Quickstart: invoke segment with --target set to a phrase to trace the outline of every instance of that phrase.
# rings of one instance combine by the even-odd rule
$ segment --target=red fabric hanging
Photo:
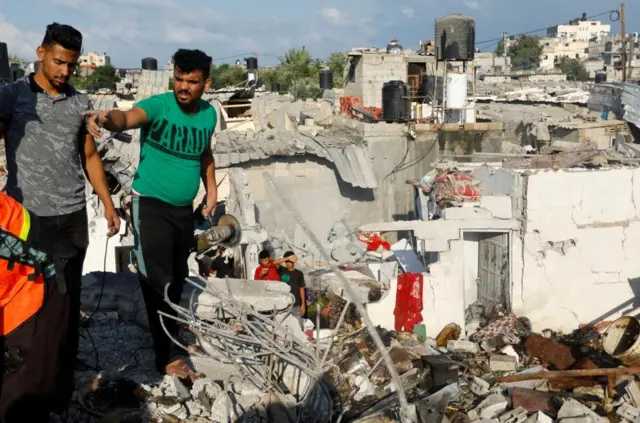
[[[423,308],[423,273],[405,273],[398,276],[398,287],[396,297],[396,304],[394,312],[395,320],[395,331],[412,332],[413,326],[422,322],[423,320],[421,312]]]

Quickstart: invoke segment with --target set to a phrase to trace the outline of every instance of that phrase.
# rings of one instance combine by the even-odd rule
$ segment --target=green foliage
[[[211,72],[212,88],[217,89],[232,86],[239,86],[246,80],[245,71],[241,66],[226,64],[219,65],[221,66],[212,65]]]
[[[96,67],[93,71],[93,73],[85,77],[77,75],[72,75],[70,79],[70,84],[76,88],[76,89],[83,90],[93,86],[97,89],[105,88],[115,90],[116,88],[116,83],[120,82],[120,78],[115,68],[111,65]]]
[[[22,63],[24,62],[19,56],[15,55],[9,55],[9,62],[12,63]]]
[[[511,59],[511,64],[514,69],[519,70],[534,70],[539,68],[543,48],[540,44],[540,39],[536,36],[529,36],[525,35],[521,37],[509,47],[508,54]]]
[[[333,52],[330,56],[326,63],[330,70],[332,71],[333,77],[334,86],[340,88],[344,86],[344,73],[348,58],[346,54],[341,52]]]
[[[496,48],[495,53],[496,55],[501,57],[504,53],[504,50],[505,46],[503,41],[501,40],[500,39]]]
[[[278,66],[258,70],[259,83],[265,85],[269,90],[273,82],[278,82],[283,93],[287,92],[300,99],[317,98],[322,94],[319,84],[319,72],[325,66],[332,70],[335,87],[343,87],[343,76],[347,59],[345,53],[334,53],[324,62],[313,57],[309,51],[303,48],[299,49],[292,48],[281,58]],[[232,86],[241,86],[246,80],[245,69],[236,65],[224,64],[219,66],[211,65],[212,88],[217,89]]]
[[[169,91],[173,91],[174,86],[173,79],[170,79],[168,85],[168,89]]]
[[[556,68],[561,70],[567,77],[568,80],[583,81],[589,80],[589,73],[581,62],[575,59],[571,59],[563,58],[557,65],[556,63]]]

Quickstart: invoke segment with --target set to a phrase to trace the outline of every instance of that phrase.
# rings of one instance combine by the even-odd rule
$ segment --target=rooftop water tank
[[[386,121],[395,122],[405,122],[411,119],[411,105],[409,99],[409,89],[406,83],[402,81],[390,81],[383,84],[382,93],[382,119]]]
[[[158,63],[156,59],[152,57],[147,57],[142,59],[142,69],[145,70],[152,70],[154,71],[158,69]]]
[[[403,49],[402,45],[399,44],[398,40],[394,40],[396,39],[390,41],[386,48],[386,52],[390,54],[397,54],[402,53]]]
[[[467,83],[468,79],[467,74],[453,73],[448,73],[447,78],[445,108],[448,109],[460,109],[464,108],[467,102]]]
[[[255,57],[247,57],[249,58],[245,58],[246,69],[249,70],[254,70],[258,69],[258,59]]]
[[[331,70],[329,69],[324,69],[320,71],[319,76],[319,85],[321,89],[325,90],[329,90],[333,89],[333,75]]]
[[[450,14],[436,20],[435,33],[437,56],[437,61],[469,61],[474,59],[475,43],[475,22],[472,18],[459,14]]]

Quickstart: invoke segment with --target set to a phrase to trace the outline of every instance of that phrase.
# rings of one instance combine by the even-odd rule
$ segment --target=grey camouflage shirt
[[[34,213],[41,216],[58,216],[73,213],[85,207],[85,179],[81,157],[84,148],[85,120],[81,113],[91,108],[91,103],[87,96],[78,92],[70,86],[54,99],[35,82],[32,75],[12,83],[0,87],[0,121],[7,126],[5,138],[8,174],[6,192]]]

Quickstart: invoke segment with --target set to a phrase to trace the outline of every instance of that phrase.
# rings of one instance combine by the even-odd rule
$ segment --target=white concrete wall
[[[603,315],[634,298],[629,281],[640,277],[640,208],[640,169],[614,169],[597,171],[547,171],[529,175],[527,180],[526,219],[524,227],[524,251],[517,251],[521,245],[515,245],[514,257],[521,253],[523,260],[522,274],[514,275],[513,302],[515,312],[531,319],[536,331],[550,326],[555,329],[572,330]],[[615,313],[606,319],[615,318]]]
[[[389,54],[381,52],[382,53],[363,53],[357,65],[354,82],[348,82],[345,87],[344,95],[361,95],[364,107],[382,107],[382,88],[384,83],[389,81],[396,80],[407,82],[407,57],[402,54]]]

